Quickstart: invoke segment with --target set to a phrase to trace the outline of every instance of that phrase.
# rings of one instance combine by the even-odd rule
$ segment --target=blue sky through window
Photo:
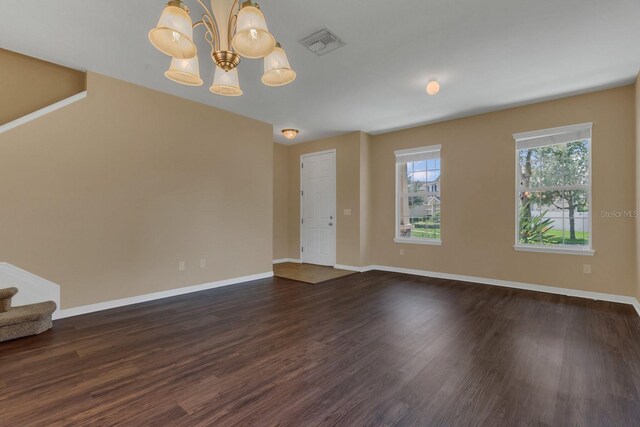
[[[414,162],[407,162],[407,173],[413,182],[432,182],[437,180],[440,176],[440,159],[433,159],[429,160]]]

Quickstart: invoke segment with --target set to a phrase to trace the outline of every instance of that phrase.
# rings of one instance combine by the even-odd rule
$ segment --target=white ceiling
[[[245,94],[239,98],[225,98],[209,93],[214,68],[202,53],[208,51],[205,41],[199,40],[201,72],[206,85],[195,89],[170,82],[163,75],[170,60],[152,47],[146,34],[157,22],[164,0],[26,0],[16,1],[0,0],[0,47],[79,69],[85,69],[228,110],[273,124],[276,141],[284,142],[279,130],[292,127],[302,130],[296,143],[360,129],[373,134],[561,96],[631,83],[640,68],[640,1],[636,0],[317,0],[264,0],[260,2],[270,29],[285,48],[299,79],[284,88],[271,88],[261,85],[262,61],[244,59],[240,66],[241,84]],[[319,58],[297,42],[323,27],[328,27],[346,42],[346,46]],[[439,77],[443,89],[437,97],[428,97],[423,89],[431,76]],[[196,0],[186,0],[194,17],[199,15]]]

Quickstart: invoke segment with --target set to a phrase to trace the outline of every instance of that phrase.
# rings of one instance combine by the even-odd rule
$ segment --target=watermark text
[[[640,214],[638,210],[617,210],[600,210],[600,214],[602,218],[639,218]]]

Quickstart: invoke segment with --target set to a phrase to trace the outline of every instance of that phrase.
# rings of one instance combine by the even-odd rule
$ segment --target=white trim
[[[588,299],[605,301],[633,305],[640,316],[640,304],[636,298],[629,296],[625,296],[563,288],[541,285],[530,284],[518,282],[461,275],[395,267],[376,265],[365,267],[371,270],[376,270],[428,277],[468,282],[472,283],[504,287],[575,297]]]
[[[430,146],[414,148],[394,151],[395,156],[398,157],[408,156],[410,155],[427,153],[440,151],[443,145],[439,144]]]
[[[589,249],[582,249],[567,247],[566,245],[550,246],[524,245],[514,245],[514,249],[517,251],[530,252],[573,255],[591,256],[595,256],[595,250]]]
[[[441,246],[442,244],[442,240],[438,239],[434,239],[406,238],[394,238],[394,242],[396,243],[405,244],[409,244],[430,245]]]
[[[562,141],[566,142],[570,142],[574,140],[587,139],[591,138],[590,134],[594,123],[588,122],[590,123],[585,123],[560,127],[513,134],[513,137],[516,141],[519,149],[532,148],[545,145],[562,143]],[[558,139],[558,136],[566,135],[569,134],[568,140]],[[585,131],[589,131],[589,136],[584,138],[580,134]],[[546,140],[540,144],[533,142],[535,140]]]
[[[640,316],[640,301],[637,299],[634,300],[633,305],[635,309],[639,316]]]
[[[534,192],[538,192],[561,191],[576,191],[574,190],[583,191],[588,191],[590,186],[588,185],[566,185],[561,186],[552,186],[530,187],[521,187],[519,192],[525,192],[529,191]]]
[[[222,280],[214,282],[174,289],[148,294],[104,302],[61,310],[54,315],[54,319],[61,319],[110,309],[146,302],[177,296],[207,290],[227,286],[273,277],[273,272],[266,272],[258,274]]]
[[[290,263],[301,263],[303,262],[299,259],[289,258],[281,258],[283,259],[279,259],[273,260],[273,264]]]
[[[301,158],[304,157],[309,157],[318,155],[322,155],[332,153],[337,153],[337,149],[331,149],[327,150],[321,151],[316,152],[301,154]]]
[[[331,265],[336,264],[337,250],[337,228],[338,224],[337,209],[337,149],[331,149],[317,152],[302,154],[299,161],[300,180],[299,187],[300,209],[300,217],[298,220],[300,223],[300,235],[299,244],[300,262],[304,264],[305,258],[302,248],[306,245],[304,229],[305,225],[301,219],[304,218],[305,211],[303,197],[303,171],[302,165],[305,158],[321,155],[333,154],[333,216],[332,214],[333,222],[333,251]]]
[[[616,295],[545,286],[528,284],[509,281],[427,271],[388,266],[374,265],[359,267],[336,264],[335,268],[353,271],[364,272],[375,270],[428,277],[468,282],[472,283],[512,288],[598,300],[627,304],[633,305],[640,317],[640,303],[636,298]],[[177,296],[210,289],[244,283],[251,281],[269,278],[273,277],[273,272],[264,273],[223,280],[200,285],[192,286],[100,303],[56,311],[53,319],[61,319],[124,306]]]
[[[522,251],[554,253],[560,253],[578,255],[594,255],[593,212],[594,203],[593,198],[593,146],[592,123],[581,124],[523,133],[513,135],[516,140],[515,161],[515,242],[514,249]],[[523,148],[518,146],[519,138],[535,138],[549,133],[554,134],[566,132],[585,130],[589,129],[589,161],[587,173],[589,177],[589,184],[587,189],[580,188],[588,192],[589,216],[589,246],[585,249],[578,253],[572,252],[576,249],[568,250],[560,245],[557,250],[550,251],[548,250],[532,249],[528,246],[520,244],[520,231],[519,227],[520,215],[520,193],[527,190],[538,191],[543,191],[545,190],[520,188],[521,171],[520,164],[520,152]],[[563,223],[564,221],[564,212],[563,214]]]
[[[334,264],[334,268],[342,270],[353,271],[362,273],[363,272],[370,271],[370,266],[366,266],[362,267],[346,265],[338,264]]]
[[[442,181],[444,166],[442,154],[442,144],[403,150],[394,151],[396,161],[395,174],[395,206],[394,243],[401,243],[431,245],[442,245],[442,204],[440,208],[440,239],[425,239],[422,241],[417,241],[421,238],[406,238],[400,237],[400,201],[401,195],[405,193],[400,190],[400,168],[408,156],[427,153],[438,153],[438,158],[440,162],[440,187],[437,193],[442,201]],[[401,159],[405,155],[405,160]]]
[[[83,99],[87,97],[87,90],[45,107],[32,113],[26,115],[0,126],[0,134],[34,120]]]

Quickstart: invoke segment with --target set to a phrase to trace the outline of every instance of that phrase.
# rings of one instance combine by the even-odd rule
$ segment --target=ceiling
[[[234,112],[273,124],[275,140],[285,142],[279,130],[292,127],[302,130],[296,143],[358,130],[374,134],[577,93],[631,83],[640,69],[640,0],[399,0],[264,0],[260,2],[270,29],[286,50],[299,79],[283,88],[270,88],[261,84],[262,60],[242,60],[239,71],[244,97],[226,98],[209,93],[214,68],[201,52],[208,52],[206,43],[198,37],[201,73],[206,85],[195,89],[170,82],[163,75],[170,61],[149,44],[146,33],[155,25],[164,5],[164,0],[58,0],[54,1],[24,0],[17,2],[1,1],[0,47],[79,69],[85,69]],[[319,58],[297,42],[326,26],[346,42],[344,47]],[[438,77],[443,87],[439,95],[430,98],[423,90],[430,77]],[[197,18],[200,8],[194,0],[184,0]]]

